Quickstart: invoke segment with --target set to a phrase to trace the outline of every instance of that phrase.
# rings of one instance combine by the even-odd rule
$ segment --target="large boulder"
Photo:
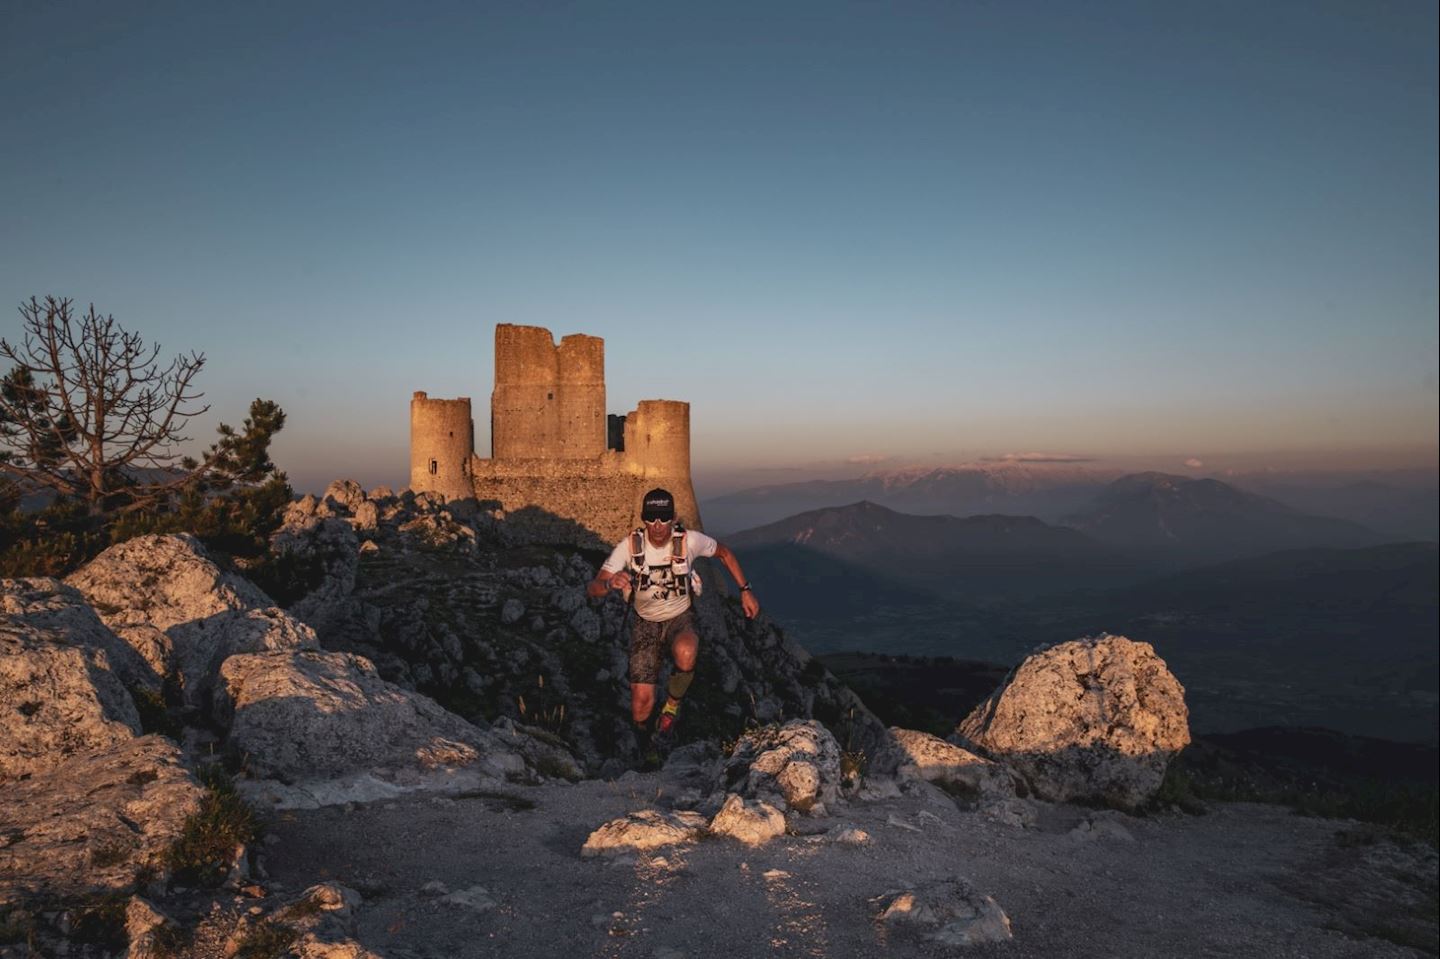
[[[67,579],[87,600],[107,626],[134,648],[160,676],[175,681],[187,706],[206,707],[221,663],[232,654],[269,650],[319,647],[312,629],[274,605],[264,593],[244,578],[220,569],[193,536],[180,534],[141,536],[108,549]]]
[[[114,673],[127,688],[158,693],[161,688],[160,676],[143,657],[102,622],[78,590],[55,578],[0,579],[0,610],[11,622],[35,627],[61,634],[70,645],[103,650]]]
[[[229,725],[229,747],[247,756],[250,775],[289,782],[337,777],[367,769],[381,774],[474,766],[496,778],[525,774],[525,762],[490,733],[443,709],[429,698],[382,680],[369,660],[349,653],[294,650],[231,656],[220,669],[224,688],[217,691],[217,715]]]
[[[0,789],[0,823],[5,824],[0,840],[0,914],[9,906],[30,902],[50,904],[105,891],[119,891],[134,886],[138,875],[164,875],[167,852],[180,836],[187,818],[199,811],[204,791],[181,764],[179,748],[161,736],[146,736],[73,757],[53,769]]]
[[[763,799],[783,808],[788,807],[803,812],[823,813],[838,801],[841,781],[840,749],[831,733],[816,720],[791,720],[783,725],[762,727],[748,732],[738,740],[725,764],[723,773],[727,789],[746,798]]]
[[[1020,772],[1038,797],[1053,801],[1085,800],[1132,809],[1151,799],[1160,786],[1170,759],[1190,741],[1184,690],[1149,644],[1109,634],[1060,644],[1029,656],[1010,678],[960,724],[957,735]]]
[[[141,733],[140,720],[132,698],[111,669],[105,650],[74,644],[57,632],[25,625],[8,619],[0,620],[0,783],[49,771],[77,754],[121,746]]]

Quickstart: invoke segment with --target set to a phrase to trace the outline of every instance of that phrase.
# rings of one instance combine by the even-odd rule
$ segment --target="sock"
[[[674,726],[682,699],[694,678],[693,670],[689,671],[681,671],[677,670],[671,674],[667,688],[667,699],[661,710],[659,719],[657,723],[657,733],[668,733]]]

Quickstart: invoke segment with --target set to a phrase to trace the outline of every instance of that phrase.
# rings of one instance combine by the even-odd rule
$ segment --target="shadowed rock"
[[[105,625],[78,590],[55,578],[0,579],[0,611],[13,622],[53,631],[63,636],[70,645],[103,650],[116,676],[128,689],[143,689],[159,693],[161,686],[160,676],[140,654]]]
[[[1134,809],[1152,797],[1159,788],[1170,759],[1190,741],[1184,690],[1149,644],[1105,634],[1095,638],[1066,642],[1029,656],[1008,681],[977,708],[958,726],[958,735],[1021,773],[1039,798],[1053,801],[1088,800]]]
[[[931,734],[891,726],[892,747],[899,755],[893,760],[899,779],[920,779],[938,784],[954,794],[979,800],[1005,800],[1016,796],[1016,787],[1009,771],[1003,766],[985,759]]]
[[[944,946],[965,947],[1013,939],[1009,919],[993,898],[979,893],[966,880],[954,879],[931,884],[918,889],[891,891],[871,901],[878,907],[877,920],[885,925],[918,933],[924,939]]]

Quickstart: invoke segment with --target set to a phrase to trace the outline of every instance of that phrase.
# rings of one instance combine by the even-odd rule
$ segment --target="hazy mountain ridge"
[[[1090,510],[1067,517],[1065,523],[1088,533],[1101,541],[1120,548],[1178,552],[1206,558],[1226,558],[1295,548],[1318,547],[1360,548],[1385,543],[1385,536],[1349,521],[1309,515],[1275,500],[1244,491],[1212,478],[1193,479],[1155,471],[1124,476],[1105,487]]]

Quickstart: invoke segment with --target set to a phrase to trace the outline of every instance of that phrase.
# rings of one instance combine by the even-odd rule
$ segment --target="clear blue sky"
[[[605,337],[612,412],[653,396],[691,401],[697,472],[887,456],[891,462],[1040,451],[1082,456],[1326,455],[1435,461],[1437,418],[1437,14],[1432,2],[574,4],[10,3],[0,4],[0,305],[0,334],[15,338],[20,300],[51,293],[93,303],[165,347],[208,354],[202,385],[215,409],[196,432],[207,440],[217,418],[239,421],[251,397],[276,399],[290,415],[275,454],[302,489],[339,477],[404,485],[410,392],[474,397],[481,452],[487,451],[493,324],[510,321]]]

